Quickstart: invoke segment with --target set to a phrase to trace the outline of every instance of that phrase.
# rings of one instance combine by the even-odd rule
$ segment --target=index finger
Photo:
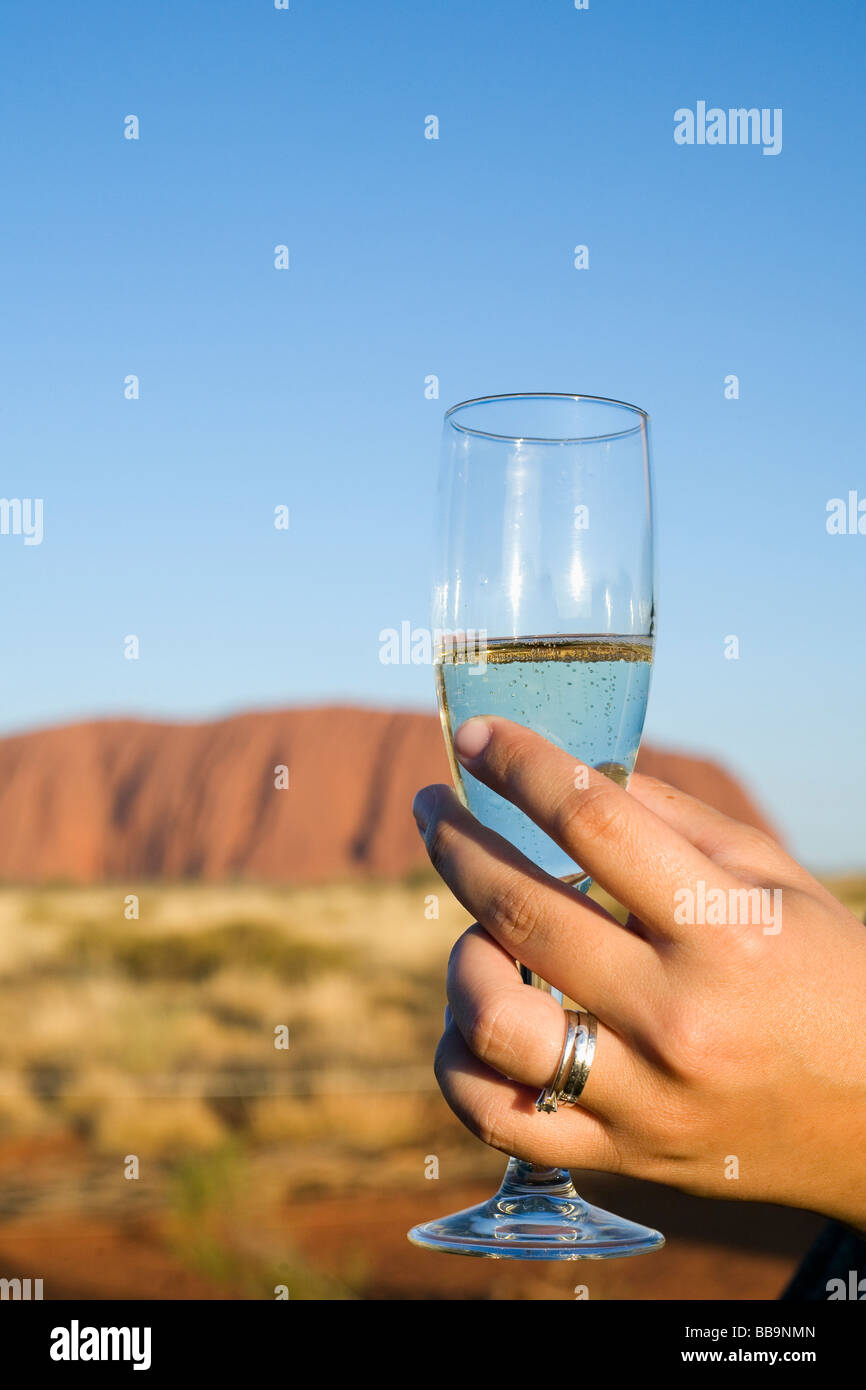
[[[675,895],[684,890],[697,894],[699,885],[725,891],[742,887],[742,881],[722,865],[713,862],[675,828],[607,777],[527,728],[500,717],[475,716],[460,727],[454,737],[454,751],[460,763],[469,773],[520,808],[590,875],[659,936],[674,940],[693,935],[693,924],[681,925],[674,922]]]

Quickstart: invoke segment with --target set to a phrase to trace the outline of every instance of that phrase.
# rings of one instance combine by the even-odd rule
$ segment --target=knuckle
[[[508,993],[502,992],[479,1002],[468,1022],[465,1035],[467,1045],[476,1057],[485,1060],[500,1058],[507,1052],[513,1032],[513,1024],[510,1020],[510,1001]]]
[[[722,1042],[716,1011],[709,1000],[700,1000],[688,1005],[680,1005],[668,1019],[663,1031],[666,1070],[679,1080],[693,1084],[704,1081],[715,1075],[718,1069]]]
[[[728,928],[726,940],[727,949],[724,969],[726,975],[736,982],[741,981],[746,982],[754,977],[754,972],[759,969],[768,949],[768,938],[763,934],[760,916],[756,922],[744,921]],[[721,967],[718,978],[722,978]]]
[[[491,897],[488,916],[490,928],[493,935],[506,937],[510,946],[522,946],[535,935],[541,919],[538,886],[518,872],[504,878]]]
[[[614,832],[622,817],[623,808],[621,800],[610,786],[595,785],[582,792],[570,792],[560,805],[556,815],[557,829],[566,842],[570,840],[601,839],[609,836]]]
[[[753,826],[744,826],[741,836],[741,847],[747,854],[751,853],[765,857],[769,855],[778,855],[780,848],[778,842],[770,833]]]

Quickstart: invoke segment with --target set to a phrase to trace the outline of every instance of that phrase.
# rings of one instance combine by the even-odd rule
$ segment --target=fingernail
[[[492,736],[492,728],[483,717],[473,717],[460,726],[454,737],[454,749],[459,758],[472,760],[480,755],[487,746]]]
[[[415,796],[411,810],[421,832],[425,831],[436,802],[436,794],[434,788],[428,786],[420,790]]]

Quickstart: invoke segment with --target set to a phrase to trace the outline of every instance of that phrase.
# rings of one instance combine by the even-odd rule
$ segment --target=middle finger
[[[476,820],[447,786],[434,786],[420,793],[413,808],[435,868],[464,906],[509,954],[561,991],[604,1017],[616,1018],[636,1007],[657,978],[660,963],[651,945],[577,891],[545,873],[500,836]]]

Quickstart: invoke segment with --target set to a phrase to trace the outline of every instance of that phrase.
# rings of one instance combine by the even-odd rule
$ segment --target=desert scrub
[[[171,981],[197,984],[211,978],[219,970],[229,968],[263,971],[283,981],[302,982],[328,971],[342,970],[348,962],[345,949],[334,944],[290,937],[271,925],[247,921],[237,921],[193,931],[162,930],[159,934],[136,930],[136,925],[124,923],[108,930],[100,923],[89,923],[75,932],[61,953],[45,965],[46,973],[58,973],[67,976],[89,976],[95,972],[114,971],[137,983]]]

